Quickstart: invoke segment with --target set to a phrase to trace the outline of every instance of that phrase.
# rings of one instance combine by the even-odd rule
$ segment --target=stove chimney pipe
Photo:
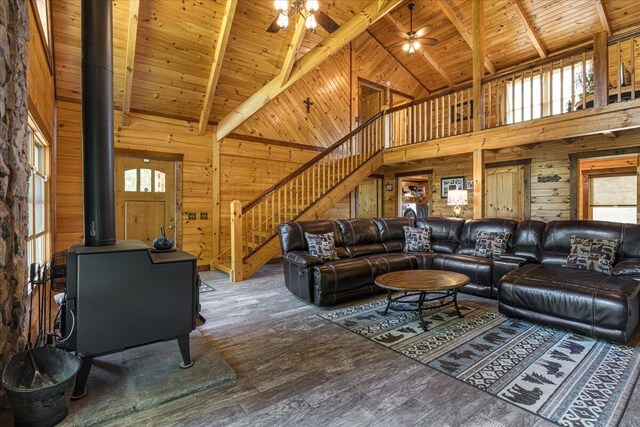
[[[83,176],[84,198],[84,237],[86,246],[101,246],[115,244],[114,144],[113,94],[112,21],[112,0],[82,0],[81,7],[82,65],[82,109],[83,131]]]

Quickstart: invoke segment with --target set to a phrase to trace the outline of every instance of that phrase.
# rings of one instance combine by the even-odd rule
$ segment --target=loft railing
[[[223,252],[231,252],[232,265],[247,259],[250,255],[276,235],[278,224],[295,219],[384,148],[385,120],[384,114],[381,112],[325,150],[268,190],[260,197],[245,206],[238,201],[231,202],[231,236],[232,240],[231,249]]]
[[[608,103],[613,103],[636,99],[640,97],[640,73],[635,73],[640,63],[640,48],[637,47],[640,42],[640,29],[637,30],[623,34],[617,35],[609,38],[607,43],[608,47],[608,63],[609,77]]]

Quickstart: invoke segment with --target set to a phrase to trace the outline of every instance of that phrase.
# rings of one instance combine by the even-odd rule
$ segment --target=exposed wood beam
[[[205,95],[203,107],[200,117],[199,126],[199,134],[203,136],[206,132],[209,119],[215,96],[216,86],[217,86],[228,42],[230,38],[230,33],[238,2],[237,0],[227,0],[218,38],[216,42],[212,64]]]
[[[324,41],[301,57],[295,65],[287,82],[283,85],[279,76],[273,79],[220,121],[218,127],[217,137],[219,141],[230,133],[258,111],[324,61],[330,56],[338,51],[363,32],[371,25],[380,19],[397,6],[404,0],[388,0],[379,10],[379,2],[375,0],[343,25],[336,31],[327,37]]]
[[[530,39],[535,48],[538,52],[541,58],[545,58],[549,55],[546,50],[543,46],[542,42],[537,33],[533,27],[520,0],[511,0],[511,2]]]
[[[444,70],[430,54],[426,50],[424,46],[417,50],[417,54],[427,62],[443,79],[450,88],[456,85],[453,81]],[[385,19],[395,27],[399,31],[406,33],[407,31],[403,24],[390,13],[385,16]]]
[[[472,86],[473,112],[473,130],[478,131],[482,130],[484,123],[484,99],[482,87],[483,69],[484,47],[484,0],[472,0],[472,78],[473,82]]]
[[[485,154],[483,149],[475,149],[473,152],[472,163],[474,187],[473,192],[473,218],[477,219],[480,218],[484,218],[484,184],[485,166],[484,162]],[[473,0],[479,2],[484,0]]]
[[[608,36],[612,36],[612,31],[604,3],[604,0],[594,0],[595,6],[600,20],[604,31],[606,31]]]
[[[453,8],[447,0],[437,0],[438,5],[443,12],[452,23],[468,45],[471,49],[473,46],[473,44],[471,35],[465,26],[460,16]],[[496,74],[496,69],[494,65],[490,59],[485,56],[484,59],[484,64],[488,71],[492,74]]]
[[[296,24],[294,33],[291,42],[290,42],[280,74],[283,86],[286,83],[290,76],[295,62],[297,53],[304,37],[306,32],[305,17],[301,14]]]
[[[125,68],[125,77],[123,89],[122,110],[122,126],[128,126],[129,120],[129,114],[131,106],[131,102],[133,78],[135,59],[135,54],[137,35],[139,8],[139,0],[131,0],[130,5],[128,27],[127,46]]]
[[[603,132],[603,135],[608,138],[613,140],[614,139],[618,138],[617,137],[616,133],[611,131],[607,131]]]

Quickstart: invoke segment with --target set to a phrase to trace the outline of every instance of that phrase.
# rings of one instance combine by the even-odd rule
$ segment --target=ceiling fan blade
[[[426,45],[430,46],[434,46],[438,44],[439,42],[439,40],[432,38],[427,37],[423,37],[418,39],[417,39],[420,43]]]
[[[431,25],[427,25],[416,31],[416,37],[420,38],[433,31],[434,27]]]
[[[277,22],[279,17],[279,15],[277,15],[266,30],[267,32],[271,33],[275,33],[279,32],[281,28],[280,27]]]
[[[339,29],[340,25],[338,24],[331,18],[325,13],[321,11],[316,11],[315,16],[317,23],[325,29],[328,33],[332,33]]]
[[[393,32],[395,33],[401,37],[405,38],[403,39],[408,39],[409,37],[406,33],[399,30],[397,30]]]

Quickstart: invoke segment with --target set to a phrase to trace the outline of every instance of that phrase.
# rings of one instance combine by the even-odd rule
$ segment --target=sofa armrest
[[[612,272],[612,276],[640,276],[640,259],[627,259],[629,260],[622,261],[614,265]]]
[[[318,257],[310,255],[307,251],[292,251],[288,252],[284,255],[284,260],[302,268],[306,268],[315,266],[323,264],[322,259]]]
[[[513,255],[504,254],[497,258],[497,261],[521,265],[525,264],[528,260],[524,257]]]

